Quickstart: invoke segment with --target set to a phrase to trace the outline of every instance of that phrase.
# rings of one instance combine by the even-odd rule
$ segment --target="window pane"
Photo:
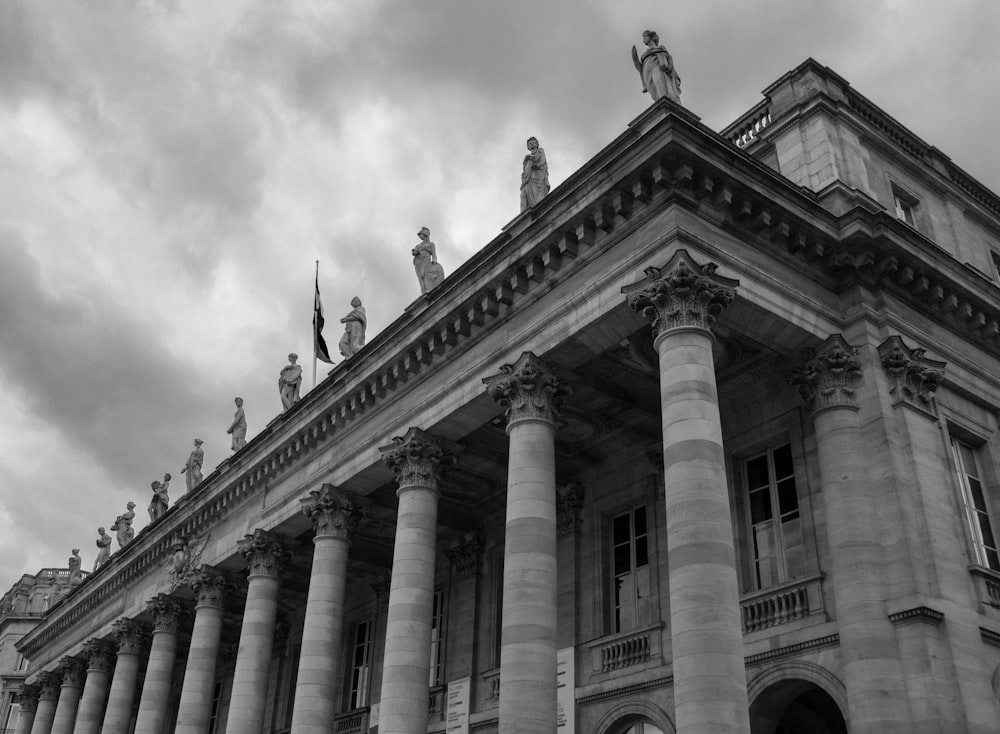
[[[747,477],[748,489],[752,490],[769,484],[769,479],[767,461],[766,455],[748,461],[746,465],[747,469]]]
[[[621,545],[614,548],[613,557],[613,573],[617,576],[629,572],[631,569],[630,545]]]
[[[647,537],[644,536],[636,539],[635,546],[636,551],[635,564],[637,569],[647,566],[648,562],[648,556]]]
[[[635,509],[634,513],[635,531],[634,529],[635,536],[646,535],[646,511],[645,507],[639,507]]]
[[[750,493],[751,524],[755,524],[772,519],[771,500],[769,489],[763,489]]]
[[[783,522],[781,526],[781,530],[783,545],[786,551],[795,547],[802,545],[801,522],[797,517]]]
[[[786,575],[788,579],[797,578],[805,575],[805,560],[804,551],[802,546],[786,551],[785,559],[786,571]]]
[[[797,495],[794,478],[793,476],[778,483],[777,487],[779,499],[779,510],[782,515],[798,509]]]
[[[978,521],[983,545],[989,548],[996,548],[996,544],[994,538],[989,517],[984,513],[977,513]]]
[[[614,518],[612,524],[612,542],[616,545],[623,543],[629,542],[631,538],[629,517],[628,513]]]
[[[977,466],[973,449],[968,445],[958,441],[958,445],[964,470],[967,475],[978,478],[978,473]]]
[[[981,483],[975,478],[969,477],[969,487],[975,509],[981,512],[986,512],[987,510],[986,502]]]
[[[637,599],[636,604],[636,626],[648,625],[653,616],[651,584],[650,573],[648,566],[637,571],[635,575]]]
[[[793,475],[794,473],[790,444],[787,444],[774,450],[773,456],[775,471],[775,478],[779,480]]]
[[[992,549],[988,549],[986,552],[986,558],[988,567],[993,570],[1000,571],[1000,556],[996,550]]]
[[[765,523],[753,528],[754,534],[755,550],[755,554],[758,559],[774,555],[773,531],[773,527],[771,523]]]
[[[778,580],[773,559],[763,559],[757,563],[758,586],[762,588],[775,584]]]

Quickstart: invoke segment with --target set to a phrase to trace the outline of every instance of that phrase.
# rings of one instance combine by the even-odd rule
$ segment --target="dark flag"
[[[318,275],[317,273],[315,289],[314,312],[313,322],[314,338],[314,354],[316,358],[332,365],[334,361],[330,356],[328,348],[322,333],[325,322],[318,283]]]

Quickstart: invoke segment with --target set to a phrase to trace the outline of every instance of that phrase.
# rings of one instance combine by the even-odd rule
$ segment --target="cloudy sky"
[[[184,489],[180,472],[195,435],[205,439],[206,474],[228,454],[233,396],[244,395],[252,436],[279,412],[276,378],[290,350],[310,365],[312,281],[317,258],[333,348],[352,295],[361,296],[369,314],[369,337],[396,318],[419,293],[409,254],[420,226],[428,225],[447,273],[492,239],[517,212],[520,164],[528,134],[541,139],[555,186],[621,132],[648,104],[628,54],[644,28],[658,29],[684,80],[682,102],[718,130],[761,99],[760,90],[812,55],[994,190],[1000,190],[1000,148],[997,144],[1000,3],[966,0],[713,1],[568,0],[299,2],[3,0],[0,9],[0,523],[0,594],[23,573],[64,564],[71,548],[81,547],[85,569],[92,565],[97,525],[110,525],[130,498],[138,503],[137,529],[145,524],[150,482],[168,470],[174,475],[173,498]]]

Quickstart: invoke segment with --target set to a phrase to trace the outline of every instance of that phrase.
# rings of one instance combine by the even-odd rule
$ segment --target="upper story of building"
[[[763,90],[764,100],[722,131],[722,135],[793,182],[810,190],[835,211],[843,211],[844,197],[853,202],[865,197],[874,205],[880,206],[983,278],[1000,285],[1000,198],[968,174],[946,155],[924,141],[864,96],[834,71],[810,59]]]

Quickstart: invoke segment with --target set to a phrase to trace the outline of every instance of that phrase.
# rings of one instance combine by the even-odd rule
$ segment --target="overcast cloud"
[[[684,80],[682,102],[718,130],[759,101],[762,89],[812,55],[992,189],[1000,191],[1000,148],[997,144],[1000,3],[890,0],[745,2],[608,0],[387,2],[6,1],[0,9],[0,520],[0,594],[23,573],[64,564],[71,547],[81,547],[86,569],[93,563],[97,525],[109,526],[128,500],[137,501],[142,528],[152,480],[169,470],[180,495],[180,471],[195,436],[205,438],[206,474],[230,452],[226,434],[236,394],[245,397],[252,436],[279,412],[275,380],[289,350],[310,364],[313,262],[319,259],[331,346],[338,340],[337,320],[357,294],[368,309],[370,339],[419,294],[409,254],[420,226],[429,226],[447,274],[486,243],[516,214],[523,139],[537,135],[547,153],[554,187],[603,147],[648,105],[628,53],[646,27],[658,30]]]

